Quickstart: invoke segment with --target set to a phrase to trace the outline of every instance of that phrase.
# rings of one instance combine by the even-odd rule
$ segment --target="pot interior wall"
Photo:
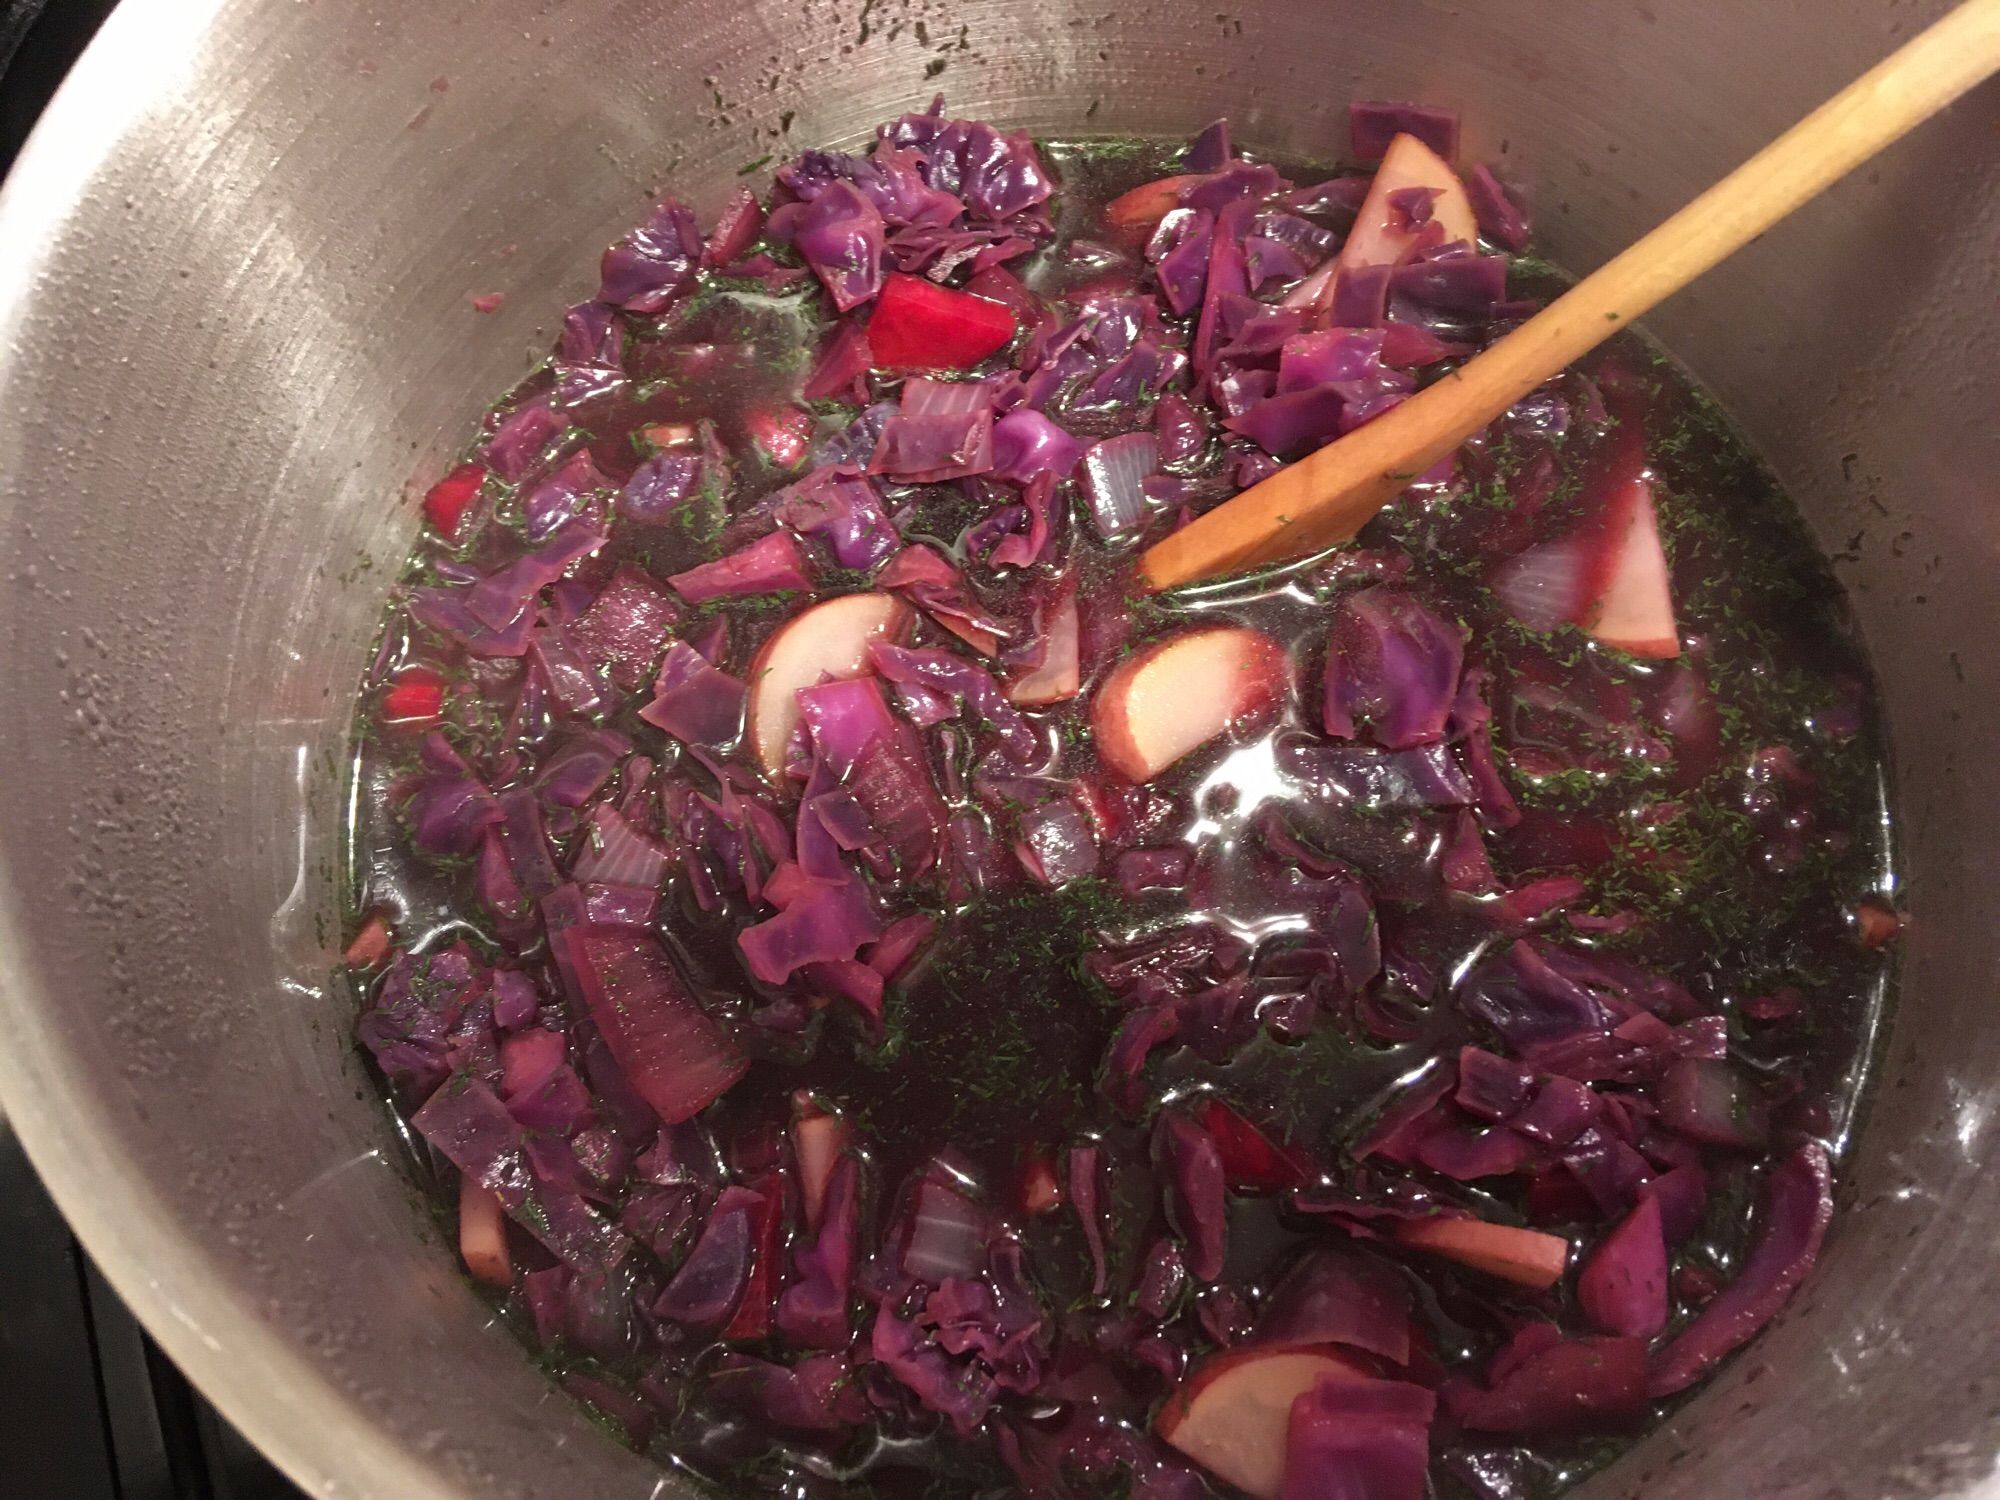
[[[372,0],[293,6],[245,0],[128,0],[45,125],[0,206],[7,347],[0,369],[0,656],[8,665],[0,723],[0,1088],[29,1148],[121,1290],[228,1413],[319,1494],[368,1497],[653,1495],[651,1466],[611,1446],[548,1388],[464,1285],[399,1168],[399,1144],[349,1052],[349,996],[332,986],[339,776],[350,689],[426,484],[477,414],[552,336],[550,313],[591,289],[595,255],[669,180],[711,213],[746,160],[816,142],[848,142],[942,86],[956,109],[1049,133],[1183,133],[1227,112],[1248,145],[1313,157],[1339,151],[1349,96],[1422,97],[1466,112],[1469,156],[1498,158],[1529,190],[1550,257],[1587,269],[1943,8],[1841,0],[1550,6],[1534,0],[1084,4],[849,0],[710,6],[655,0]],[[1926,1497],[1972,1491],[1994,1466],[2000,1397],[1983,1334],[2000,1308],[1990,1260],[2000,1180],[1985,1175],[2000,1036],[1990,1003],[1999,809],[1982,774],[1995,737],[2000,594],[1991,588],[2000,360],[1989,337],[2000,214],[1990,87],[1658,314],[1650,325],[1733,408],[1836,551],[1889,696],[1910,906],[1903,1008],[1827,1262],[1788,1319],[1724,1380],[1588,1489],[1589,1496]],[[508,293],[486,317],[469,294]]]

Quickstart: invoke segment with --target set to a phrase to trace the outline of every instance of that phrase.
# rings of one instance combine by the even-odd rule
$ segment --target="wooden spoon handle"
[[[1222,504],[1147,550],[1140,559],[1140,580],[1153,592],[1262,564],[1304,556],[1351,537],[1395,494],[1526,394],[1996,71],[2000,71],[2000,0],[1967,0],[1512,333],[1406,402]]]

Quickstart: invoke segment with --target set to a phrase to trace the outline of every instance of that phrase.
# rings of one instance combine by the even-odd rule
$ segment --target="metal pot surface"
[[[220,1408],[315,1494],[383,1500],[691,1494],[606,1439],[544,1381],[458,1276],[400,1168],[390,1121],[350,1052],[351,996],[332,985],[341,764],[352,690],[425,485],[480,411],[549,340],[553,313],[594,285],[595,256],[669,180],[712,213],[745,161],[810,143],[847,143],[943,86],[956,110],[1043,132],[1181,134],[1227,112],[1248,145],[1307,157],[1339,151],[1350,96],[1417,97],[1463,109],[1472,157],[1501,157],[1530,188],[1549,255],[1578,270],[1599,263],[1944,8],[1934,0],[1596,0],[1203,0],[819,0],[695,6],[678,0],[127,0],[50,111],[0,203],[0,1098],[57,1197],[121,1293]],[[1658,313],[1650,326],[1740,418],[1836,554],[1887,693],[1909,907],[1901,1005],[1828,1256],[1782,1323],[1661,1431],[1584,1489],[1590,1500],[1890,1500],[2000,1494],[1999,1226],[2000,1038],[2000,805],[1990,775],[2000,731],[1999,429],[2000,93],[1988,85]],[[468,293],[508,292],[498,314],[475,316]]]

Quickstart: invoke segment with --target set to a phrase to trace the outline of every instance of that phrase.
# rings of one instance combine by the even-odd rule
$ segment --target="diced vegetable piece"
[[[468,1177],[461,1177],[459,1188],[459,1247],[462,1260],[472,1277],[483,1284],[503,1290],[512,1286],[513,1270],[505,1232],[506,1211],[499,1194]]]
[[[572,1188],[561,1183],[546,1181],[524,1167],[529,1141],[526,1129],[481,1078],[462,1074],[447,1086],[436,1088],[410,1119],[412,1127],[465,1177],[498,1194],[508,1214],[537,1238],[551,1253],[575,1270],[601,1276],[621,1261],[630,1242]]]
[[[1082,485],[1094,527],[1107,540],[1130,532],[1144,524],[1147,508],[1143,484],[1159,467],[1157,436],[1149,432],[1134,432],[1103,440],[1091,446],[1082,457]]]
[[[999,648],[999,638],[989,620],[988,612],[971,594],[963,571],[929,547],[920,543],[908,545],[889,559],[876,576],[877,587],[898,592],[982,655],[995,655]]]
[[[1184,632],[1141,650],[1121,663],[1099,687],[1092,708],[1093,731],[1099,753],[1110,767],[1133,781],[1147,782],[1196,749],[1277,704],[1286,692],[1289,664],[1279,643],[1260,632],[1242,627],[1211,627]]]
[[[1006,345],[1017,331],[1014,315],[1001,304],[964,292],[942,287],[922,277],[890,273],[867,328],[867,341],[877,366],[887,370],[912,371],[967,369],[980,363]]]
[[[412,728],[432,726],[441,719],[445,687],[443,676],[433,668],[419,665],[406,668],[394,678],[383,698],[382,716],[385,722],[400,727]]]
[[[882,288],[884,249],[884,218],[870,197],[845,180],[835,180],[826,186],[807,204],[794,227],[792,244],[819,277],[840,313],[845,313],[873,298]]]
[[[1020,1209],[1027,1217],[1038,1217],[1055,1211],[1062,1204],[1062,1190],[1052,1162],[1046,1154],[1038,1152],[1030,1156],[1024,1165],[1019,1192]]]
[[[779,1298],[776,1320],[779,1335],[793,1346],[835,1351],[847,1348],[851,1332],[850,1302],[859,1243],[858,1204],[861,1163],[855,1156],[843,1156],[825,1187],[820,1228],[794,1242],[790,1282]]]
[[[765,900],[780,907],[777,913],[737,932],[737,948],[751,974],[766,984],[784,984],[800,969],[822,964],[837,966],[824,979],[872,1014],[881,988],[880,976],[858,963],[851,969],[837,967],[851,963],[861,947],[881,936],[881,922],[869,903],[867,891],[854,877],[821,878],[800,874],[787,881],[781,893],[776,875],[765,891]]]
[[[425,517],[431,527],[448,540],[456,540],[462,520],[476,502],[489,472],[483,464],[472,462],[456,468],[428,490],[423,501]]]
[[[1279,306],[1305,311],[1315,316],[1331,307],[1336,279],[1341,269],[1340,259],[1336,255],[1303,279],[1280,299]],[[1378,276],[1382,277],[1385,289],[1387,272],[1379,272]]]
[[[658,452],[695,446],[699,436],[698,429],[693,423],[677,422],[644,425],[638,431],[638,438],[649,451]]]
[[[1762,1329],[1784,1305],[1816,1261],[1832,1212],[1831,1174],[1826,1153],[1817,1142],[1807,1142],[1772,1168],[1766,1180],[1761,1217],[1752,1246],[1735,1278],[1660,1353],[1648,1377],[1647,1394],[1656,1398],[1680,1392]]]
[[[1462,674],[1466,636],[1463,628],[1432,611],[1404,589],[1381,584],[1343,596],[1335,613],[1327,651],[1322,722],[1328,734],[1347,739],[1367,738],[1389,749],[1405,749],[1445,740]]]
[[[1588,595],[1590,563],[1586,537],[1574,533],[1533,546],[1502,562],[1492,576],[1492,591],[1509,614],[1533,630],[1548,631],[1581,618],[1590,601]]]
[[[1434,1394],[1422,1386],[1402,1381],[1342,1377],[1324,1378],[1294,1402],[1289,1427],[1280,1500],[1423,1500],[1428,1492],[1429,1432],[1437,1404]]]
[[[1523,1323],[1490,1363],[1484,1389],[1464,1376],[1451,1377],[1441,1391],[1448,1411],[1464,1427],[1478,1431],[1523,1435],[1571,1436],[1580,1433],[1628,1428],[1640,1414],[1646,1398],[1647,1358],[1644,1340],[1619,1336],[1565,1336],[1554,1323]]]
[[[1668,568],[1660,537],[1640,431],[1634,426],[1619,429],[1591,475],[1580,498],[1583,520],[1563,535],[1515,555],[1495,570],[1493,591],[1514,616],[1532,628],[1546,631],[1564,623],[1578,625],[1605,643],[1640,656],[1659,659],[1679,656],[1680,646]]]
[[[1413,1346],[1410,1296],[1402,1280],[1389,1268],[1346,1247],[1326,1243],[1309,1250],[1272,1289],[1252,1336],[1260,1347],[1293,1349],[1335,1346],[1371,1353],[1398,1365],[1410,1364]]]
[[[1662,1078],[1657,1091],[1660,1121],[1679,1134],[1707,1145],[1739,1150],[1758,1150],[1767,1143],[1769,1132],[1769,1111],[1746,1078],[1728,1061],[1688,1057],[1675,1061]]]
[[[903,1251],[903,1269],[917,1278],[939,1284],[951,1278],[965,1278],[976,1274],[986,1257],[986,1240],[990,1227],[985,1212],[961,1188],[962,1178],[942,1161],[932,1165],[914,1186],[909,1208],[908,1235]]]
[[[668,956],[651,937],[624,930],[577,927],[551,934],[560,964],[565,964],[603,1038],[627,1074],[633,1090],[669,1124],[689,1119],[723,1093],[747,1071],[748,1062],[721,1026],[703,1011],[683,983]]]
[[[856,321],[841,321],[820,352],[801,389],[802,398],[811,401],[834,399],[864,399],[866,390],[866,376],[876,361],[863,326]]]
[[[1155,1430],[1161,1439],[1220,1478],[1260,1500],[1277,1500],[1283,1483],[1287,1437],[1294,1403],[1324,1379],[1365,1378],[1367,1370],[1335,1350],[1253,1351],[1213,1355],[1189,1373],[1155,1419]]]
[[[749,692],[742,681],[718,670],[684,641],[671,642],[653,689],[654,699],[639,710],[639,717],[688,744],[718,749],[730,746],[739,736]]]
[[[600,265],[601,280],[597,299],[640,314],[657,314],[678,301],[694,284],[701,248],[701,238],[693,212],[677,199],[663,198],[656,204],[648,221],[606,250]]]
[[[372,968],[388,957],[393,941],[393,933],[387,912],[378,908],[368,913],[361,926],[343,952],[342,961],[350,969]]]
[[[1099,1144],[1073,1146],[1067,1156],[1067,1200],[1074,1211],[1083,1234],[1092,1264],[1091,1295],[1102,1296],[1107,1290],[1109,1275],[1102,1197],[1104,1151]],[[1056,1190],[1058,1203],[1064,1196],[1059,1185]]]
[[[665,644],[681,613],[665,588],[642,570],[628,565],[620,567],[590,605],[567,627],[570,643],[587,662],[605,671],[614,686],[631,693],[652,679]]]
[[[919,912],[902,917],[890,924],[883,937],[868,948],[864,955],[864,961],[887,981],[894,981],[938,929],[938,921],[928,914]]]
[[[1404,101],[1357,100],[1349,104],[1350,148],[1354,160],[1365,162],[1381,159],[1399,134],[1413,135],[1447,162],[1456,156],[1460,122],[1456,111]]]
[[[693,1246],[654,1305],[656,1315],[690,1327],[711,1328],[722,1323],[738,1307],[750,1278],[756,1250],[756,1218],[764,1202],[755,1189],[733,1185],[719,1194]]]
[[[1081,680],[1079,615],[1075,591],[1072,587],[1049,612],[1044,659],[1040,664],[1019,674],[1007,685],[1008,700],[1020,706],[1042,706],[1074,698],[1080,690]]]
[[[1395,1228],[1398,1242],[1431,1252],[1530,1289],[1546,1290],[1564,1275],[1570,1243],[1561,1236],[1469,1218],[1436,1218],[1403,1221]]]
[[[1241,1192],[1276,1192],[1303,1185],[1313,1176],[1310,1163],[1298,1153],[1275,1142],[1225,1100],[1212,1096],[1203,1107],[1200,1120],[1216,1142],[1229,1188]]]
[[[754,191],[747,184],[737,188],[718,216],[703,252],[703,263],[712,266],[727,265],[746,254],[762,232],[766,217]]]
[[[1898,936],[1904,924],[1904,918],[1889,903],[1877,897],[1867,897],[1855,904],[1854,913],[1857,934],[1863,947],[1873,950],[1882,948]]]
[[[1199,1281],[1213,1283],[1221,1278],[1226,1261],[1228,1225],[1226,1187],[1220,1154],[1205,1128],[1176,1109],[1167,1109],[1156,1117],[1153,1154],[1163,1185],[1169,1223],[1181,1237],[1189,1271]]]
[[[1680,644],[1667,563],[1659,535],[1650,480],[1635,478],[1612,535],[1607,538],[1609,564],[1607,580],[1586,609],[1583,627],[1597,639],[1637,656],[1659,659],[1679,656]]]
[[[1664,1328],[1668,1313],[1668,1270],[1666,1246],[1659,1201],[1649,1193],[1604,1239],[1585,1261],[1577,1281],[1578,1303],[1593,1323],[1608,1333],[1650,1339]]]
[[[905,637],[915,616],[909,606],[890,594],[865,593],[836,597],[813,606],[780,626],[760,651],[749,669],[748,737],[755,760],[774,781],[782,779],[792,733],[800,721],[797,692],[827,679],[848,680],[867,674],[870,664],[869,648],[876,642],[897,642]]]
[[[798,1164],[802,1204],[808,1229],[818,1230],[824,1210],[827,1187],[840,1157],[853,1142],[852,1129],[844,1117],[819,1111],[799,1115],[792,1125],[794,1151]]]
[[[722,1337],[727,1340],[757,1341],[770,1335],[781,1267],[784,1199],[784,1175],[775,1171],[762,1174],[753,1187],[758,1199],[751,1209],[751,1270],[742,1296]]]
[[[884,424],[868,462],[867,473],[912,483],[940,482],[987,473],[993,466],[994,390],[984,382],[923,377],[905,380],[895,409]]]
[[[1184,163],[1192,172],[1207,173],[1218,171],[1233,159],[1229,121],[1223,117],[1208,125],[1191,141],[1184,154]]]
[[[1020,812],[1018,819],[1018,835],[1014,841],[1015,853],[1029,876],[1043,886],[1054,889],[1094,874],[1099,864],[1100,852],[1088,812],[1074,800],[1058,798]]]
[[[1507,250],[1518,253],[1525,250],[1530,240],[1530,228],[1526,215],[1489,166],[1482,163],[1474,166],[1464,179],[1469,198],[1475,210],[1480,227],[1491,240]]]
[[[1128,228],[1150,228],[1179,204],[1180,194],[1186,188],[1201,181],[1204,174],[1181,174],[1166,177],[1134,188],[1114,199],[1106,207],[1105,216],[1113,224]]]
[[[753,411],[745,417],[745,427],[754,450],[775,468],[786,471],[797,468],[804,460],[813,430],[813,419],[810,413],[794,406]]]
[[[775,530],[744,547],[717,560],[671,575],[667,581],[688,603],[701,603],[716,599],[806,590],[812,585],[807,560],[796,538],[788,532]]]
[[[1378,168],[1349,237],[1340,252],[1339,265],[1345,269],[1397,263],[1419,235],[1419,227],[1410,225],[1405,210],[1390,198],[1411,189],[1431,189],[1436,193],[1430,204],[1430,216],[1441,225],[1445,241],[1477,242],[1477,222],[1465,190],[1448,164],[1414,135],[1398,134],[1390,144]]]

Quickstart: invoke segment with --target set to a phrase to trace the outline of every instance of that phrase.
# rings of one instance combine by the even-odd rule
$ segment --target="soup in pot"
[[[1293,565],[1150,596],[1134,573],[1143,546],[1450,373],[1562,288],[1500,178],[1459,155],[1449,112],[1361,103],[1346,170],[1263,161],[1214,125],[1189,144],[1042,142],[932,110],[888,122],[866,154],[809,151],[733,197],[707,231],[674,199],[604,255],[601,286],[423,500],[424,528],[361,695],[354,767],[352,971],[366,988],[358,1031],[474,1278],[564,1383],[628,1440],[733,1493],[1501,1498],[1559,1492],[1660,1416],[1778,1313],[1818,1255],[1884,995],[1895,917],[1871,684],[1836,587],[1797,515],[1700,391],[1633,334],[1530,395],[1382,511],[1354,543]]]

